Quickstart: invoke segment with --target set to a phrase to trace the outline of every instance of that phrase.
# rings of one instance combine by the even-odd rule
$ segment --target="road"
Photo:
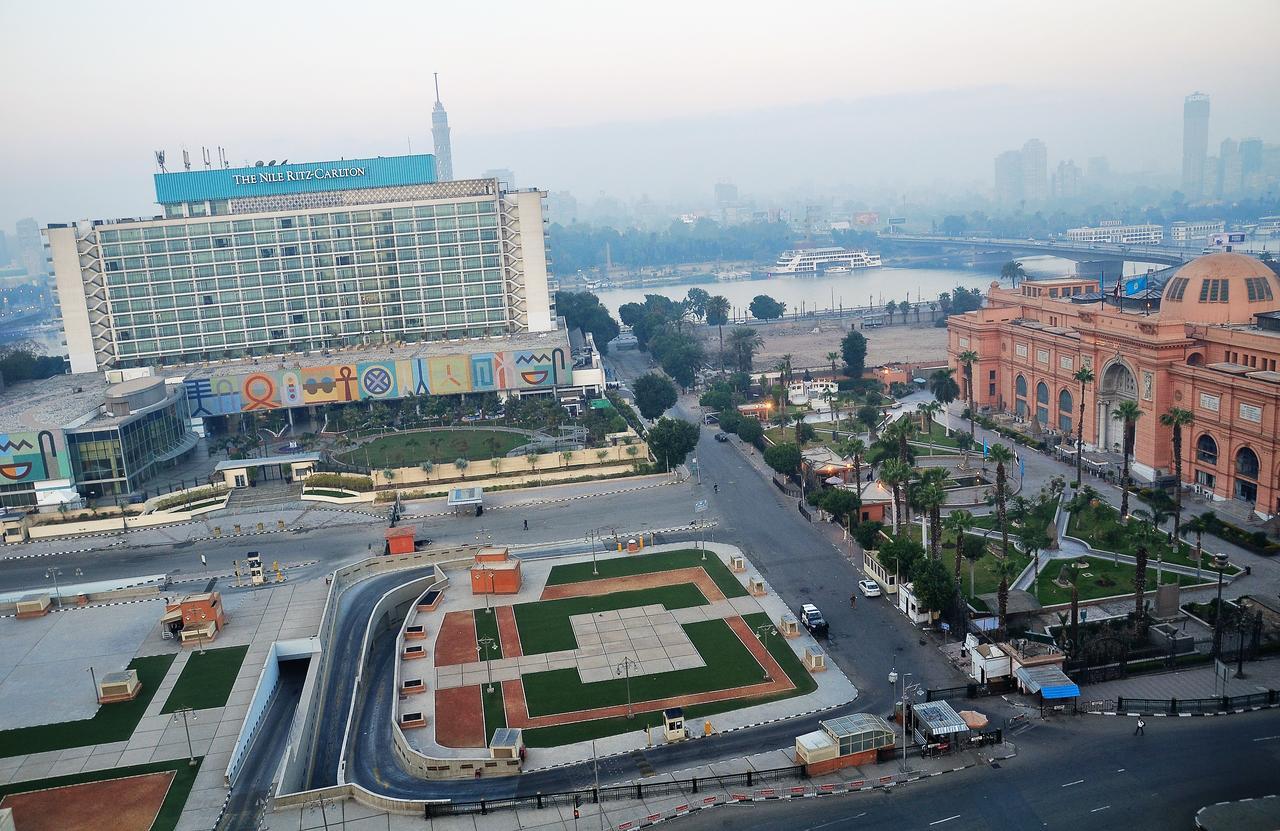
[[[1223,718],[1149,719],[1145,736],[1133,736],[1133,719],[1084,716],[1046,724],[1027,734],[1017,758],[1001,764],[1000,769],[974,768],[906,785],[902,793],[873,792],[857,795],[719,808],[672,822],[673,829],[732,829],[736,831],[770,831],[774,829],[893,829],[981,830],[999,828],[1164,830],[1191,827],[1195,811],[1207,804],[1277,793],[1280,758],[1280,710]]]

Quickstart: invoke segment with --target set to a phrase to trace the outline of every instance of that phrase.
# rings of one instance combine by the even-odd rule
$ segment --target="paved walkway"
[[[1212,697],[1223,694],[1221,681],[1215,682],[1213,665],[1166,673],[1145,675],[1086,686],[1082,691],[1081,702],[1100,700],[1114,700],[1122,696],[1160,699]],[[1231,674],[1227,681],[1226,695],[1233,696],[1251,694],[1280,688],[1280,657],[1269,660],[1246,662],[1244,666],[1245,679],[1234,678],[1235,664],[1230,662]]]

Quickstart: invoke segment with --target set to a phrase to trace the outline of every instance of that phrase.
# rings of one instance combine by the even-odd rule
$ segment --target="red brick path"
[[[501,651],[503,658],[515,658],[523,655],[522,647],[513,607],[505,605],[495,607],[496,619],[499,632]]]
[[[768,670],[772,681],[749,685],[633,703],[634,712],[651,712],[673,707],[686,707],[698,704],[771,695],[792,690],[796,687],[773,657],[761,644],[748,624],[740,617],[725,618],[726,622],[757,661]],[[529,715],[522,682],[518,680],[502,681],[507,726],[522,728],[546,727],[626,715],[626,704],[534,717]]]
[[[435,733],[437,742],[442,746],[458,748],[486,747],[486,734],[481,689],[479,685],[444,689],[437,689],[435,693],[435,710],[436,716]]]
[[[547,600],[575,597],[600,595],[623,591],[631,591],[649,588],[656,588],[685,583],[695,584],[708,601],[715,602],[726,598],[711,577],[699,566],[658,572],[610,578],[604,578],[545,587],[540,599]]]
[[[435,666],[439,667],[460,664],[474,663],[478,660],[477,643],[473,611],[456,611],[446,613],[441,623],[440,630],[435,641]]]

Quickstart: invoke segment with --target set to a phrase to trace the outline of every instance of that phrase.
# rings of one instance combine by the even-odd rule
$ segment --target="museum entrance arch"
[[[1123,444],[1123,422],[1118,416],[1116,411],[1119,403],[1126,400],[1137,401],[1137,388],[1135,374],[1122,361],[1115,361],[1106,367],[1103,373],[1097,397],[1097,446],[1105,450],[1121,451]]]

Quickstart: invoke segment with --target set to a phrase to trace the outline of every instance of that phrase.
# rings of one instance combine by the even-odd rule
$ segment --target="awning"
[[[1015,675],[1031,693],[1040,693],[1045,700],[1072,698],[1079,697],[1080,693],[1078,686],[1068,678],[1058,666],[1020,667],[1015,670]]]
[[[970,729],[958,713],[945,701],[932,701],[912,705],[912,712],[918,727],[924,727],[928,734],[934,737],[966,732]]]

